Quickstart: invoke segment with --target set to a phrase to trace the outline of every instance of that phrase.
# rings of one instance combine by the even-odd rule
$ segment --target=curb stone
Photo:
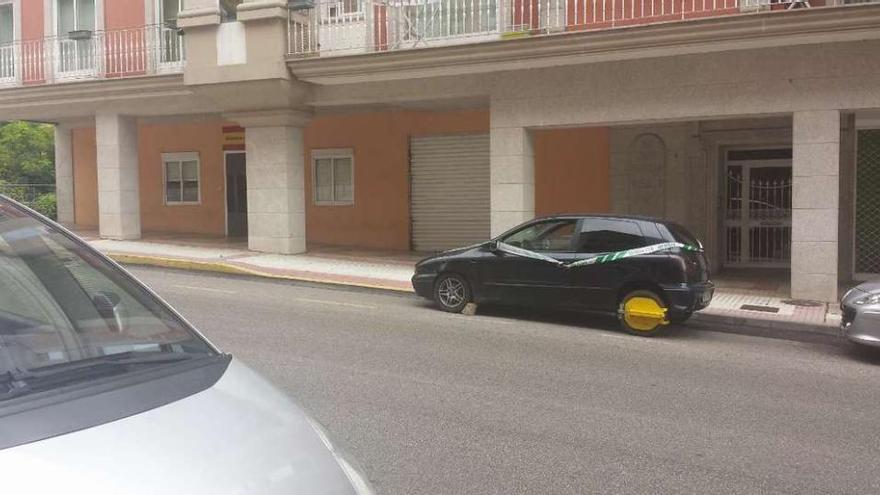
[[[706,314],[696,313],[688,323],[706,330],[778,339],[831,344],[836,344],[841,341],[838,326],[831,324],[809,324],[793,322],[753,319],[724,315]]]
[[[220,262],[200,261],[116,253],[104,253],[109,257],[121,264],[159,267],[186,270],[252,276],[282,280],[355,287],[392,291],[398,293],[414,293],[411,290],[377,284],[369,284],[357,282],[347,282],[318,278],[277,274],[233,265]]]
[[[839,331],[835,324],[808,324],[793,322],[753,319],[724,315],[696,313],[687,324],[708,330],[781,339],[828,343],[832,340],[839,341]],[[105,254],[120,264],[147,266],[216,273],[252,276],[282,280],[287,280],[320,284],[374,289],[392,292],[399,294],[414,294],[414,290],[378,284],[368,284],[350,281],[340,281],[311,277],[293,276],[267,272],[243,267],[221,262],[182,259],[109,252]],[[830,321],[840,318],[836,315],[831,315]]]

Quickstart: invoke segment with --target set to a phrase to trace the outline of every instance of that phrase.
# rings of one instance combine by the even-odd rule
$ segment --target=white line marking
[[[318,299],[300,298],[295,298],[296,301],[319,304],[333,305],[351,307],[363,309],[377,309],[379,306],[371,305],[361,304]]]
[[[178,288],[192,290],[199,290],[203,291],[220,293],[229,294],[236,294],[236,291],[232,291],[228,290],[212,288],[193,286],[177,285],[172,286]]]

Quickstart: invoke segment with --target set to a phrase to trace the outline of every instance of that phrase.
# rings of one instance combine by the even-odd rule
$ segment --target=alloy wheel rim
[[[438,291],[438,295],[441,303],[447,307],[454,307],[460,304],[464,301],[464,286],[462,282],[454,278],[445,278],[440,284]]]

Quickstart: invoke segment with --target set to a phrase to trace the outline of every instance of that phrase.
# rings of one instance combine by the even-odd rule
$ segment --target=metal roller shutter
[[[435,251],[468,245],[487,240],[490,232],[489,148],[489,134],[415,137],[411,139],[411,197],[413,249],[417,251]]]

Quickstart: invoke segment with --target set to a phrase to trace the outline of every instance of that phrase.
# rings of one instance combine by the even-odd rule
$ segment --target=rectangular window
[[[187,153],[170,153],[162,154],[165,180],[165,204],[200,204],[200,165],[198,153],[189,152]]]
[[[14,25],[13,8],[12,4],[0,4],[0,45],[8,44],[12,42],[14,38]]]
[[[328,3],[326,7],[327,21],[351,20],[358,19],[364,15],[363,4],[362,0],[341,0]]]
[[[79,30],[91,31],[95,31],[95,0],[57,0],[57,26],[59,35],[65,35],[73,31],[81,31]]]
[[[14,27],[13,8],[12,4],[6,3],[4,4],[0,3],[0,79],[10,79],[15,77],[16,55],[16,48],[12,43],[14,39]]]
[[[181,9],[181,0],[161,0],[160,6],[161,18],[162,22],[166,24],[172,24],[176,22],[179,13]]]
[[[314,204],[319,205],[353,205],[354,182],[353,153],[349,150],[323,150],[313,153],[313,184]]]

